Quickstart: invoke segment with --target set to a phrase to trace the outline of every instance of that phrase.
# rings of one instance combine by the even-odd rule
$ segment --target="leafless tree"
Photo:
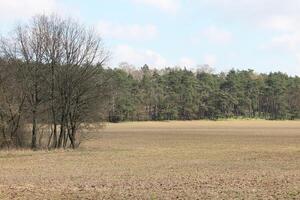
[[[24,138],[23,132],[24,126],[22,119],[22,115],[24,108],[25,96],[18,82],[16,75],[16,68],[10,63],[8,61],[0,60],[0,127],[1,131],[0,142],[0,147],[5,147],[9,148],[14,147],[18,148],[20,147],[24,147]]]
[[[37,137],[38,133],[37,126],[38,123],[46,123],[51,124],[51,132],[48,144],[49,148],[57,148],[66,147],[69,139],[72,148],[76,148],[76,135],[78,127],[84,122],[87,111],[99,96],[99,94],[93,94],[99,87],[99,72],[109,56],[103,48],[102,40],[95,31],[86,27],[71,19],[66,19],[53,15],[49,16],[43,15],[39,15],[34,17],[30,23],[18,26],[11,37],[7,38],[1,42],[1,51],[3,57],[19,61],[18,71],[18,75],[21,81],[22,89],[25,94],[27,104],[31,113],[32,135],[31,148],[37,149]],[[45,112],[49,114],[45,120]]]

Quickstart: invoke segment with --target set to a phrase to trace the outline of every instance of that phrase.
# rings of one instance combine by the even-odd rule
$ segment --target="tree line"
[[[71,19],[65,19],[53,15],[49,16],[41,15],[33,18],[29,23],[17,26],[10,35],[1,38],[0,45],[0,148],[22,148],[29,147],[33,149],[44,148],[52,149],[63,148],[77,148],[80,144],[80,135],[83,127],[89,124],[106,121],[111,122],[157,120],[186,120],[207,119],[214,120],[224,118],[260,118],[274,120],[292,120],[300,118],[300,77],[292,77],[280,72],[265,74],[260,74],[250,70],[232,70],[227,73],[213,73],[207,66],[194,71],[184,68],[151,69],[146,65],[139,69],[133,67],[125,63],[120,64],[119,68],[110,68],[106,66],[109,55],[105,49],[101,39],[96,32]]]
[[[168,68],[161,70],[152,70],[146,65],[138,71],[126,64],[122,64],[121,69],[110,70],[106,73],[113,73],[114,80],[110,83],[114,91],[110,100],[111,108],[107,119],[112,122],[138,120],[189,120],[206,119],[213,120],[225,118],[259,118],[271,120],[292,120],[300,118],[300,77],[292,77],[280,72],[265,74],[256,73],[252,70],[231,70],[227,73],[213,73],[209,68],[205,67],[200,68],[196,71],[192,71],[185,68]]]

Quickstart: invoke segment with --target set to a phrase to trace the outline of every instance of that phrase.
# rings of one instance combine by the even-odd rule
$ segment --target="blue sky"
[[[179,0],[55,0],[0,0],[1,14],[0,12],[1,34],[7,34],[16,23],[28,20],[31,16],[41,13],[56,13],[63,16],[76,18],[82,23],[92,26],[100,33],[107,48],[111,53],[110,66],[116,66],[121,62],[127,62],[139,67],[146,63],[153,67],[162,68],[166,66],[184,66],[195,68],[200,65],[208,64],[218,71],[227,71],[232,68],[239,69],[254,69],[259,72],[281,71],[293,75],[300,75],[300,26],[298,22],[300,18],[300,1],[295,0]]]

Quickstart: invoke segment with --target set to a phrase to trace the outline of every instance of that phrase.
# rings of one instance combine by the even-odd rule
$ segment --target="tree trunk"
[[[63,123],[64,123],[63,121],[62,124],[60,126],[60,135],[59,136],[57,148],[61,148],[63,143],[63,139],[65,132],[65,127]]]
[[[74,150],[75,148],[75,131],[73,129],[72,127],[72,131],[69,135],[68,133],[71,144],[71,146]]]
[[[37,142],[36,144],[37,139],[37,135],[36,124],[37,126],[36,117],[36,110],[33,110],[32,113],[32,138],[31,147],[34,151],[37,147]]]

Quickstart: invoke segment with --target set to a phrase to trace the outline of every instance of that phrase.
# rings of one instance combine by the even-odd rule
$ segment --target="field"
[[[90,133],[79,149],[74,151],[24,151],[0,152],[0,199],[300,199],[300,122],[250,120],[248,121],[220,121],[216,122],[204,121],[178,122],[139,122],[115,124],[107,124],[105,129]]]

